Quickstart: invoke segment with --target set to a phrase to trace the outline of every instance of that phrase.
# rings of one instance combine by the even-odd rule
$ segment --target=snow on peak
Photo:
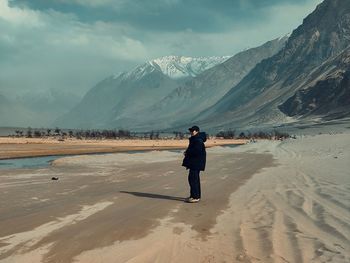
[[[118,78],[123,74],[125,73],[123,72],[118,72],[112,75],[112,79],[117,79]]]
[[[121,78],[128,79],[138,80],[151,73],[157,71],[161,72],[171,78],[175,79],[179,79],[187,77],[194,77],[206,70],[225,61],[230,58],[230,56],[214,57],[201,57],[193,58],[195,57],[175,56],[167,56],[155,59],[141,65],[139,65],[132,70],[128,72],[122,73],[117,73],[112,76],[113,79]]]
[[[290,32],[286,34],[285,35],[278,38],[278,41],[282,41],[281,40],[283,41],[287,39],[291,36],[291,32]]]
[[[159,70],[164,74],[172,78],[177,79],[191,76],[193,77],[210,68],[227,60],[231,56],[213,57],[201,57],[193,58],[195,57],[175,56],[167,56],[158,58],[148,62],[148,64]]]

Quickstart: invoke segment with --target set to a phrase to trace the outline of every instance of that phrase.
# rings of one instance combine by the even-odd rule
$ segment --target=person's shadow
[[[148,193],[136,192],[124,191],[120,191],[120,193],[125,193],[140,197],[151,198],[158,199],[162,199],[178,201],[185,202],[186,200],[186,198],[180,197],[171,196],[156,194]]]

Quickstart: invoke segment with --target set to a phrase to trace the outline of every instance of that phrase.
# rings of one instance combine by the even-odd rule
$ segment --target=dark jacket
[[[185,156],[183,160],[182,166],[185,166],[187,169],[203,171],[205,170],[206,160],[206,152],[204,143],[206,140],[206,133],[202,132],[201,132],[193,136],[192,135],[189,139],[189,145],[186,151],[185,152]]]

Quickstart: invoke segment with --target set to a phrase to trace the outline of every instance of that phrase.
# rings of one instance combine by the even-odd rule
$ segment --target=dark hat
[[[192,132],[193,131],[198,131],[199,133],[200,129],[198,126],[192,126],[192,127],[188,129],[188,130]]]

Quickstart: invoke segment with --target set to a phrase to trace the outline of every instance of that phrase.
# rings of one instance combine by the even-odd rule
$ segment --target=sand
[[[107,140],[89,140],[67,139],[63,141],[53,138],[26,138],[4,137],[0,137],[0,160],[4,159],[30,157],[57,155],[70,155],[96,153],[108,153],[134,151],[154,150],[177,149],[183,149],[187,147],[188,143],[188,139],[178,140],[173,140],[169,139],[165,140],[143,140],[139,139]],[[245,144],[248,140],[215,139],[211,139],[206,142],[207,147],[211,147],[221,145],[226,145]]]
[[[312,136],[282,141],[261,141],[234,148],[224,147],[215,147],[208,149],[208,169],[201,175],[202,185],[202,200],[197,205],[183,202],[188,193],[187,173],[180,165],[182,157],[180,153],[168,151],[156,151],[130,154],[120,153],[94,156],[90,155],[67,157],[56,160],[51,167],[38,169],[1,170],[0,179],[0,262],[297,262],[350,262],[350,179],[349,175],[350,133]],[[50,181],[51,176],[59,176],[59,181]]]

